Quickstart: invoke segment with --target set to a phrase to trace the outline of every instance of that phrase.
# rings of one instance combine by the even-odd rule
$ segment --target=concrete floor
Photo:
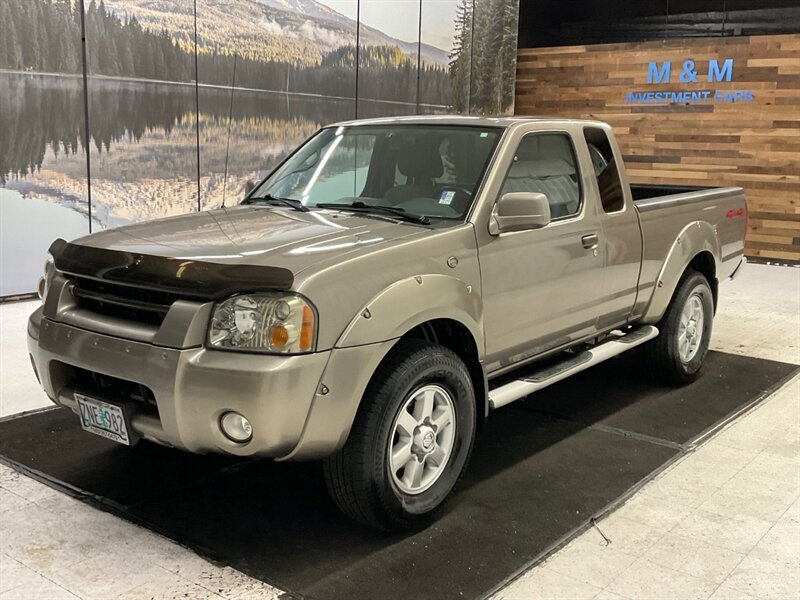
[[[497,594],[496,599],[537,598],[666,598],[800,598],[800,377],[660,475],[597,525],[611,541],[607,546],[597,529],[589,530]],[[229,568],[217,567],[162,537],[72,499],[0,465],[0,600],[38,598],[274,598],[279,591]],[[711,347],[723,351],[800,364],[800,269],[750,264],[742,277],[721,287],[721,302]],[[37,303],[0,304],[0,416],[49,405],[32,374],[25,349],[25,319]]]
[[[800,378],[796,378],[773,397],[656,478],[621,507],[578,538],[495,596],[495,600],[519,600],[532,598],[597,599],[679,598],[684,599],[800,599]]]

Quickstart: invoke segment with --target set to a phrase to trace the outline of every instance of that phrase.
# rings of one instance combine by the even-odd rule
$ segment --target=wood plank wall
[[[750,214],[746,251],[749,256],[792,261],[800,261],[800,34],[721,38],[673,39],[664,41],[546,48],[520,49],[518,53],[515,113],[523,115],[553,115],[609,121],[617,135],[632,182],[724,186],[736,185],[745,188]],[[658,105],[625,103],[629,92],[692,91],[702,90],[752,90],[753,102],[696,102]],[[708,60],[717,59],[721,67],[726,58],[734,58],[731,82],[707,82]],[[651,61],[662,62],[671,60],[671,83],[648,84],[648,66]],[[685,60],[694,60],[698,83],[682,83],[680,77]]]

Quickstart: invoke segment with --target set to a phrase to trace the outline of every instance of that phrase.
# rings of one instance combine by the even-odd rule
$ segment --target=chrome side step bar
[[[489,402],[492,409],[499,408],[520,399],[570,376],[623,353],[656,337],[660,333],[656,327],[649,325],[645,325],[632,330],[625,334],[601,343],[590,349],[572,356],[561,362],[527,374],[523,378],[512,381],[489,392]]]

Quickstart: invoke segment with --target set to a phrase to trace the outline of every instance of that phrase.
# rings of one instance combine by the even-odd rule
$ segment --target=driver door
[[[547,351],[589,336],[597,332],[598,311],[595,303],[602,288],[603,245],[599,243],[601,227],[595,202],[587,202],[574,142],[569,134],[563,131],[527,133],[520,140],[498,196],[510,192],[537,192],[546,194],[551,210],[551,223],[544,228],[500,234],[489,238],[479,249],[483,296],[487,370],[491,372],[506,368]]]

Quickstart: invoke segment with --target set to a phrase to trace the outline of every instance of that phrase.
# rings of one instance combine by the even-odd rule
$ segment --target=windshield
[[[255,190],[249,198],[267,197],[298,201],[309,208],[321,204],[363,205],[389,207],[409,213],[435,218],[464,219],[472,203],[473,198],[502,132],[501,128],[433,125],[382,125],[325,128],[308,141]]]

